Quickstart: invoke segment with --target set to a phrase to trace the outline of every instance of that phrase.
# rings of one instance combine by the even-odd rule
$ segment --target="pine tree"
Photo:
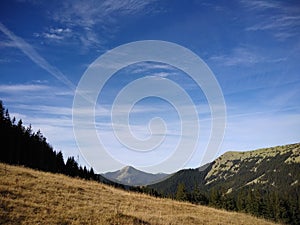
[[[70,157],[67,159],[66,166],[66,171],[67,175],[71,176],[73,177],[78,176],[79,169],[78,164],[75,160],[74,157]]]
[[[210,204],[216,207],[220,208],[222,206],[221,201],[221,195],[220,191],[216,188],[211,188],[209,198],[209,204]]]
[[[0,121],[3,122],[4,120],[4,115],[5,109],[3,105],[3,103],[0,99]]]
[[[59,173],[65,173],[65,166],[63,158],[63,155],[61,151],[59,151],[56,155],[56,172]]]
[[[209,201],[208,200],[208,199],[204,193],[201,193],[201,192],[198,186],[196,184],[195,187],[191,194],[190,195],[189,201],[193,202],[194,203],[203,205],[207,205]]]
[[[179,183],[177,187],[176,198],[177,200],[182,201],[187,201],[188,199],[188,197],[186,192],[185,185],[183,183]]]

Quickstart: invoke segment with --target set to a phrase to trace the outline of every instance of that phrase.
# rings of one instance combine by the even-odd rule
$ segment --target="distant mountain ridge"
[[[152,183],[161,181],[161,180],[169,175],[169,174],[160,173],[156,174],[149,173],[138,170],[131,166],[127,166],[119,170],[113,172],[109,172],[102,174],[103,176],[112,181],[123,184],[128,185],[135,186],[152,184]]]

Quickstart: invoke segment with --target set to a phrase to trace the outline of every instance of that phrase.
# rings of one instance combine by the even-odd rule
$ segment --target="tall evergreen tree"
[[[177,187],[176,198],[176,200],[183,201],[187,201],[188,199],[188,198],[186,190],[184,183],[179,183]]]

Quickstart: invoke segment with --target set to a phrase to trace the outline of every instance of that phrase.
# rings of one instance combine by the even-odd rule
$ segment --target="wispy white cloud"
[[[117,16],[128,15],[133,15],[141,12],[146,13],[152,8],[145,10],[147,6],[155,1],[152,0],[142,1],[130,0],[106,0],[101,2],[97,1],[64,1],[62,9],[57,11],[54,15],[54,19],[57,21],[74,26],[74,25],[91,28],[98,23],[103,23],[105,26],[105,22],[113,22]]]
[[[45,33],[44,36],[45,38],[52,39],[61,40],[65,38],[62,36],[56,35],[58,34],[49,33]]]
[[[274,30],[283,31],[287,29],[293,29],[300,26],[300,16],[280,15],[279,16],[277,15],[278,16],[269,17],[269,19],[254,25],[246,28],[246,30],[250,31],[265,30]]]
[[[17,47],[18,48],[26,55],[37,65],[48,72],[49,73],[72,90],[75,90],[75,85],[58,69],[50,64],[40,55],[38,53],[32,46],[20,37],[19,37],[12,32],[8,29],[1,23],[0,24],[0,30],[10,39],[14,42],[16,48]]]
[[[75,35],[84,47],[99,46],[101,47],[105,41],[104,36],[109,37],[118,30],[117,22],[124,16],[139,15],[142,11],[144,15],[150,12],[155,8],[149,7],[154,0],[139,1],[133,0],[116,0],[94,1],[90,0],[84,1],[75,0],[75,1],[68,0],[63,2],[61,8],[57,10],[50,15],[51,18],[69,28],[73,28],[73,38]],[[62,37],[57,34],[52,34],[53,38]],[[98,31],[102,31],[100,36]]]
[[[247,9],[256,10],[273,9],[277,9],[281,7],[282,6],[278,3],[280,2],[265,0],[242,0],[241,2],[247,6],[249,8]]]
[[[140,63],[133,65],[132,64],[129,68],[131,73],[142,73],[151,71],[156,70],[172,72],[178,72],[178,70],[172,66],[171,65],[155,62],[140,62]]]
[[[48,82],[43,80],[36,80],[29,83],[24,83],[4,84],[0,84],[0,96],[3,101],[11,107],[15,108],[16,105],[28,105],[28,108],[22,108],[26,110],[34,108],[40,109],[44,107],[40,106],[46,104],[50,105],[55,104],[61,104],[60,101],[64,101],[64,104],[72,100],[74,94],[73,91],[69,91],[64,88],[60,87],[56,87],[48,84]]]
[[[226,66],[233,66],[240,65],[249,66],[260,62],[264,60],[264,58],[258,54],[253,52],[246,48],[240,48],[240,47],[232,50],[231,53],[230,53],[226,55],[222,55],[212,56],[210,59]]]
[[[42,105],[40,104],[35,106],[34,111],[37,113],[35,114],[43,115],[56,116],[56,117],[61,116],[66,116],[71,117],[72,113],[72,108],[62,106],[58,106]],[[32,105],[27,104],[16,104],[14,107],[18,109],[29,111],[32,111]]]
[[[50,28],[50,33],[61,34],[63,34],[72,32],[72,30],[68,28],[63,29],[65,28]]]
[[[24,92],[33,92],[45,90],[49,89],[49,87],[45,85],[29,84],[16,84],[10,85],[0,84],[0,92],[3,93],[10,94]]]
[[[273,32],[275,38],[281,41],[283,41],[291,37],[299,36],[300,18],[299,14],[300,10],[300,5],[294,4],[289,4],[289,2],[282,2],[262,0],[249,1],[241,1],[244,6],[249,10],[256,14],[254,18],[258,18],[258,20],[254,22],[254,24],[249,26],[244,29],[247,31],[266,31]],[[270,16],[270,13],[264,13],[268,10],[273,10],[273,16]]]
[[[158,72],[156,73],[152,73],[150,76],[155,78],[159,77],[160,78],[165,78],[171,75],[170,73],[164,72]]]
[[[47,32],[39,33],[34,33],[34,36],[37,37],[44,37],[46,39],[57,41],[61,41],[66,39],[67,38],[72,37],[72,30],[69,28],[51,28],[46,31]]]
[[[245,66],[251,66],[260,63],[277,63],[288,60],[284,57],[276,58],[274,58],[270,56],[266,56],[256,49],[252,47],[238,47],[233,49],[227,54],[223,54],[217,55],[210,57],[210,60],[214,61],[220,64],[227,66],[238,66],[236,65]]]
[[[15,42],[11,40],[4,40],[6,41],[2,40],[0,42],[0,48],[13,47],[17,47]]]

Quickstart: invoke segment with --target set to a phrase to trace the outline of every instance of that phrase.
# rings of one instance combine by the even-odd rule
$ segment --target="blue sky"
[[[79,164],[89,164],[80,153],[73,134],[72,109],[74,94],[78,83],[90,64],[104,53],[120,45],[135,41],[146,40],[161,40],[175,43],[186,47],[201,57],[213,72],[223,92],[227,113],[227,121],[224,139],[216,156],[230,150],[246,150],[298,142],[300,137],[300,5],[298,1],[235,0],[229,1],[172,1],[137,1],[133,0],[81,1],[48,1],[28,0],[11,1],[5,0],[0,2],[0,98],[13,116],[24,121],[25,126],[31,123],[34,130],[40,129],[54,148],[62,151],[65,157],[79,155]],[[210,112],[205,95],[184,72],[165,64],[145,62],[122,69],[109,80],[98,99],[95,119],[99,137],[103,139],[108,149],[119,154],[122,147],[113,136],[111,129],[110,111],[113,100],[120,90],[135,79],[147,76],[169,79],[179,84],[191,97],[199,113],[199,123],[201,128],[199,146],[185,167],[198,167],[209,137],[211,126]],[[145,138],[148,134],[147,125],[150,119],[157,116],[163,118],[168,126],[167,140],[163,146],[166,155],[172,152],[179,136],[178,115],[172,106],[161,99],[148,98],[141,101],[134,107],[130,120],[132,131],[138,138]],[[147,169],[154,172],[171,172],[166,168],[158,167]],[[91,165],[101,172],[104,162],[99,161],[98,165]]]

